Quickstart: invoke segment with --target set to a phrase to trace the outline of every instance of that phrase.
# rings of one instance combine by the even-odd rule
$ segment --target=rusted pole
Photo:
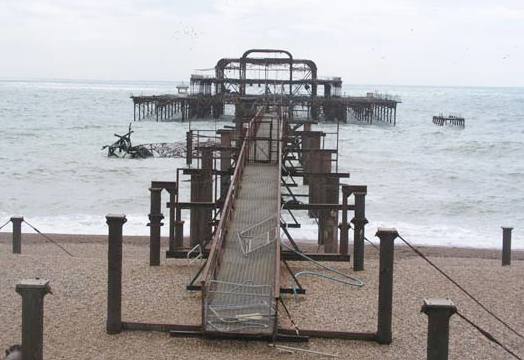
[[[354,216],[351,222],[354,226],[354,263],[353,265],[354,271],[363,271],[364,269],[365,245],[364,247],[365,233],[365,226],[368,222],[365,216],[365,197],[367,193],[367,186],[360,186],[354,191],[355,205],[355,209]]]
[[[321,143],[321,138],[324,133],[317,131],[309,131],[301,133],[302,137],[302,151],[303,149],[302,158],[304,172],[311,172],[312,166],[312,162],[311,158],[312,150],[319,150]],[[303,184],[308,185],[310,180],[307,174],[303,177]]]
[[[184,227],[184,222],[181,218],[181,210],[178,206],[175,211],[175,237],[174,244],[175,248],[179,248],[183,247]]]
[[[190,130],[186,133],[186,165],[191,166],[192,162],[193,150],[193,132],[194,131]]]
[[[170,189],[168,190],[169,196],[169,241],[168,246],[170,251],[174,250],[175,246],[175,211],[176,201],[177,189]]]
[[[43,360],[43,328],[44,296],[52,291],[49,286],[49,280],[36,278],[34,279],[28,279],[20,281],[16,286],[16,292],[22,296],[22,360]]]
[[[457,312],[456,306],[448,299],[432,298],[434,299],[425,299],[421,311],[428,315],[427,355],[427,360],[448,360],[449,344],[449,320],[451,316]]]
[[[378,311],[378,324],[376,338],[377,342],[381,344],[390,344],[392,341],[392,307],[393,287],[394,241],[398,234],[397,230],[392,228],[379,228],[376,235],[380,240],[379,278]]]
[[[201,209],[194,206],[190,207],[190,246],[193,247],[201,243],[202,218],[202,214]],[[203,176],[201,171],[196,171],[191,174],[190,185],[190,199],[192,203],[201,201],[201,183],[203,180]]]
[[[231,151],[227,149],[231,147],[232,137],[232,131],[222,129],[218,131],[220,135],[222,149],[220,152],[220,168],[222,172],[220,179],[220,197],[225,200],[230,183],[231,179],[231,175],[227,173],[231,171]]]
[[[347,255],[349,251],[348,247],[349,239],[349,235],[348,212],[347,208],[348,204],[348,195],[344,186],[342,189],[342,204],[343,206],[341,223],[339,224],[340,234],[340,241],[339,250],[340,254]]]
[[[502,227],[503,233],[502,257],[502,266],[507,266],[511,265],[511,233],[513,228],[511,227]]]
[[[311,186],[313,191],[311,201],[312,203],[323,204],[328,203],[328,196],[329,182],[328,175],[331,171],[331,153],[323,150],[317,150],[312,155],[312,171],[318,175],[313,176],[311,180]],[[325,243],[328,234],[327,229],[327,221],[330,211],[331,210],[317,210],[313,213],[318,217],[318,245],[325,245],[324,251],[327,252],[326,246],[331,249],[331,245]]]
[[[12,250],[13,254],[21,254],[21,246],[22,238],[21,225],[24,220],[25,219],[21,216],[14,216],[10,219],[12,223]]]
[[[203,178],[200,184],[201,186],[200,192],[201,196],[201,201],[206,202],[213,202],[213,177],[212,173],[213,165],[213,152],[211,148],[204,148],[202,151],[202,164],[201,162]],[[203,228],[201,232],[201,245],[204,245],[203,241],[208,241],[212,236],[212,223],[213,211],[211,207],[201,208],[202,217],[202,224]]]
[[[123,238],[122,231],[123,225],[127,220],[125,215],[114,214],[110,214],[105,217],[109,228],[108,241],[108,281],[107,304],[107,313],[106,332],[109,334],[116,334],[122,331],[121,311],[122,265],[122,248]]]
[[[160,265],[161,236],[161,226],[164,224],[161,222],[164,217],[161,211],[161,196],[162,188],[150,188],[150,211],[149,218],[150,222],[148,225],[150,228],[150,266],[156,266]]]
[[[319,221],[319,225],[321,224],[323,228],[323,235],[324,251],[327,253],[338,253],[339,249],[338,238],[338,210],[331,209],[329,210],[323,210],[320,212],[322,221]],[[328,204],[339,204],[339,188],[340,178],[336,176],[330,176],[327,174],[324,182],[326,185],[324,198]]]

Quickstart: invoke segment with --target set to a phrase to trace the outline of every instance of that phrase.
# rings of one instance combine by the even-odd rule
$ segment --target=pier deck
[[[208,272],[215,275],[205,281],[203,301],[203,328],[205,332],[212,332],[271,336],[276,330],[276,312],[279,289],[278,281],[280,258],[279,250],[280,206],[280,161],[278,140],[280,136],[278,115],[274,114],[266,114],[259,121],[253,142],[246,137],[244,151],[247,158],[242,174],[238,179],[237,194],[230,193],[234,208],[229,224],[223,223],[226,233],[221,248],[217,245],[212,248],[221,259],[209,267]]]

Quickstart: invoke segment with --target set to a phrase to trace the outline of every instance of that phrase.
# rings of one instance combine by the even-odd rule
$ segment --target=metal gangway
[[[272,337],[276,335],[277,327],[277,307],[280,289],[279,280],[280,256],[280,183],[282,123],[280,115],[276,112],[260,110],[241,131],[244,134],[230,187],[225,200],[219,224],[213,238],[210,253],[202,276],[202,330],[209,335],[252,336]]]

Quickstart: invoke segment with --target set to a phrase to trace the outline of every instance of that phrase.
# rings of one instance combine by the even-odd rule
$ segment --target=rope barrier
[[[32,225],[25,220],[24,219],[24,223],[25,223],[35,231],[47,240],[59,248],[67,254],[72,257],[76,257],[75,256],[58,243],[56,241],[44,234],[42,232]]]
[[[516,359],[520,360],[524,360],[504,345],[491,334],[487,331],[483,329],[478,325],[473,322],[472,320],[468,319],[465,315],[458,311],[457,310],[456,314],[470,325],[480,332],[480,333],[490,341],[498,345],[504,350],[511,355]]]
[[[6,226],[11,222],[10,218],[8,221],[1,226],[0,225],[0,230]]]
[[[524,339],[524,336],[503,320],[492,311],[488,309],[485,305],[462,286],[457,282],[430,260],[418,249],[411,244],[400,235],[397,236],[412,250],[423,259],[432,267],[436,270],[465,294],[485,311],[498,321],[513,333],[522,339]]]

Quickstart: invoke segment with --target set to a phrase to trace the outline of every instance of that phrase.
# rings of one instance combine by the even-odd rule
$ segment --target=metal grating
[[[235,210],[225,239],[223,255],[215,279],[207,282],[204,303],[205,330],[215,332],[271,335],[276,327],[276,297],[280,294],[274,294],[276,271],[276,246],[268,246],[279,240],[279,220],[278,208],[280,201],[279,195],[280,175],[276,141],[255,141],[254,147],[261,147],[255,159],[266,162],[248,162],[241,179],[238,195],[234,203]],[[277,139],[278,118],[274,116],[265,116],[257,132],[257,137]],[[250,149],[250,160],[255,160],[253,149]],[[272,157],[269,163],[269,151],[272,151]]]

